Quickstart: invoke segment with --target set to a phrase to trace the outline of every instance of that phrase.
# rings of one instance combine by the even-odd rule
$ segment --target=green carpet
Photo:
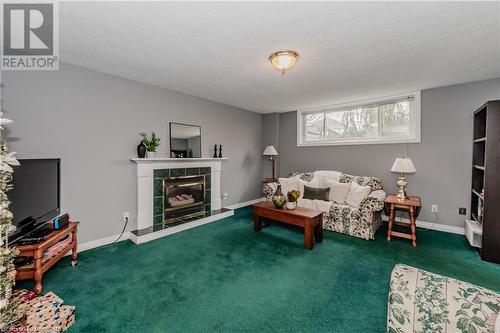
[[[386,303],[391,270],[396,263],[403,263],[471,282],[500,292],[500,265],[481,262],[477,252],[470,247],[463,236],[419,229],[417,249],[412,248],[409,241],[398,238],[388,243],[385,239],[385,228],[380,230],[374,242],[325,231],[323,242],[310,251],[303,249],[303,236],[299,230],[276,224],[257,233],[252,231],[251,209],[243,207],[233,217],[137,246],[128,241],[80,253],[78,268],[72,268],[68,256],[44,276],[44,291],[55,291],[67,304],[76,305],[76,322],[69,332],[309,332],[384,332],[386,325]]]

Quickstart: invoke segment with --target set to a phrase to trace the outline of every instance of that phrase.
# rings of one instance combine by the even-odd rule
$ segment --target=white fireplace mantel
[[[138,190],[137,223],[138,230],[153,226],[153,207],[154,171],[160,169],[183,168],[211,167],[211,210],[217,210],[221,209],[220,177],[222,164],[228,158],[132,158],[131,161],[137,163],[137,178]]]
[[[149,164],[153,163],[170,162],[174,163],[178,163],[191,162],[189,163],[204,161],[224,161],[229,159],[227,158],[133,158],[130,160],[138,164]]]

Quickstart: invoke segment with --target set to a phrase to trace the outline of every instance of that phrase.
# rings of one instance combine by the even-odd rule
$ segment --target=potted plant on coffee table
[[[159,145],[160,138],[156,136],[155,131],[151,132],[151,135],[150,139],[145,132],[141,132],[140,135],[142,137],[142,141],[146,147],[147,150],[146,155],[147,158],[154,158],[156,155],[156,150]]]

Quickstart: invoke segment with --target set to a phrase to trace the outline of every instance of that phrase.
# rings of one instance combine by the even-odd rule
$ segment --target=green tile
[[[163,213],[163,197],[155,197],[154,200],[154,210],[153,215],[155,216],[164,214]]]
[[[186,171],[186,176],[197,175],[201,174],[198,172],[200,172],[200,168],[187,168]]]
[[[204,201],[205,205],[210,204],[211,202],[211,192],[210,190],[206,190],[205,193],[205,199]]]
[[[211,189],[211,176],[209,175],[205,175],[205,187],[208,191],[209,190]]]
[[[162,223],[163,221],[163,215],[157,215],[159,216],[154,216],[153,221],[156,224]]]
[[[154,170],[154,178],[160,178],[169,177],[169,169],[162,169],[158,170]]]
[[[170,177],[174,177],[185,176],[186,174],[186,169],[184,168],[178,168],[174,169],[170,169]]]
[[[154,181],[154,197],[162,196],[163,194],[163,178],[155,178]]]
[[[203,167],[205,168],[200,168],[200,175],[209,174],[211,173],[210,168],[211,167]]]

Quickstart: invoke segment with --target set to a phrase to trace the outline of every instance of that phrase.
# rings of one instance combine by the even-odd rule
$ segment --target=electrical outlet
[[[222,196],[222,200],[224,200],[228,198],[229,197],[228,193],[223,193]]]
[[[123,218],[122,222],[127,222],[125,221],[129,220],[129,212],[123,212]]]
[[[431,206],[431,212],[434,213],[438,213],[438,205],[434,204]]]
[[[466,215],[466,208],[461,207],[460,209],[459,207],[459,215]]]

